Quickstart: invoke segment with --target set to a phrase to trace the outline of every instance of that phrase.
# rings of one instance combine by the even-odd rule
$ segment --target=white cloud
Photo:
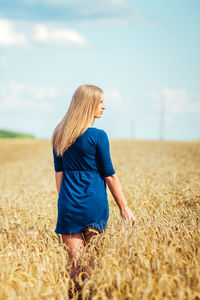
[[[77,47],[89,45],[89,43],[86,38],[76,31],[72,29],[62,28],[58,28],[59,23],[52,25],[51,23],[45,24],[32,23],[26,22],[13,22],[9,20],[5,19],[0,19],[0,46],[9,47],[23,47],[29,49],[33,43],[34,44],[40,43],[64,45],[73,45]],[[3,58],[0,57],[0,66],[5,65],[5,60],[3,63]],[[23,27],[23,32],[16,29],[19,25],[22,30]]]
[[[164,106],[167,112],[171,113],[172,114],[181,114],[191,112],[191,113],[200,112],[200,95],[192,93],[190,94],[184,89],[178,89],[162,88],[158,94],[149,94],[150,98],[154,100],[154,106],[153,106],[155,110],[160,111],[161,107],[161,102],[164,102]]]
[[[23,47],[27,48],[28,47],[28,43],[27,39],[23,33],[17,32],[15,28],[14,23],[9,20],[5,19],[0,19],[0,45],[3,46],[8,46]]]
[[[173,122],[175,119],[177,114],[178,115],[192,113],[199,113],[200,111],[200,95],[192,93],[189,94],[185,89],[171,89],[167,87],[161,89],[159,93],[155,94],[149,94],[150,98],[154,101],[153,107],[155,111],[159,111],[164,110],[165,120],[167,122]],[[158,122],[159,118],[150,115],[149,120],[153,122]]]
[[[41,23],[44,20],[63,22],[70,20],[71,21],[75,21],[79,23],[86,22],[94,22],[98,24],[109,25],[115,24],[120,25],[128,24],[129,20],[135,20],[138,24],[146,26],[162,26],[165,21],[161,20],[154,16],[141,12],[135,10],[131,4],[131,1],[125,0],[95,0],[95,6],[93,0],[24,0],[18,0],[16,6],[17,4],[18,9],[22,11],[22,18],[28,20],[38,20],[40,16]],[[13,0],[5,0],[12,4]],[[36,13],[39,9],[41,14]],[[32,10],[31,8],[35,8]]]
[[[46,26],[47,25],[36,24],[35,27],[35,33],[34,38],[37,42],[55,44],[69,44],[81,46],[85,45],[88,43],[86,39],[80,34],[74,30],[68,29],[51,29]]]
[[[9,111],[13,110],[16,111],[20,111],[28,109],[38,111],[53,111],[53,105],[50,101],[51,99],[55,99],[57,95],[57,92],[55,88],[53,88],[42,86],[38,86],[26,85],[22,83],[14,81],[11,81],[6,84],[0,84],[0,107],[2,111]]]
[[[172,112],[173,113],[184,113],[188,108],[188,102],[189,98],[186,91],[184,89],[180,90],[176,90],[167,88],[163,88],[161,91],[161,98],[163,98],[166,109]]]
[[[132,9],[131,5],[129,4],[127,0],[96,0],[94,5],[94,0],[55,0],[21,0],[21,2],[27,6],[27,3],[30,7],[32,5],[34,6],[39,4],[51,10],[56,7],[57,12],[54,17],[59,21],[63,21],[66,19],[75,20],[79,22],[91,21],[96,22],[102,24],[122,24],[126,23],[128,18],[131,17],[131,13]],[[59,16],[58,12],[64,8],[64,13],[62,12]],[[49,16],[45,16],[45,18]],[[50,17],[52,18],[52,14]]]
[[[117,89],[113,89],[105,91],[105,105],[109,106],[107,107],[115,108],[119,107],[123,102],[123,99],[121,95],[119,90]]]

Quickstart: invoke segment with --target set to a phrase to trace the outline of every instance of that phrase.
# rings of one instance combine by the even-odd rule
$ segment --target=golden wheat
[[[111,141],[111,149],[113,164],[121,182],[126,199],[138,220],[136,227],[126,226],[122,223],[118,207],[108,190],[110,210],[110,216],[106,232],[89,247],[84,248],[81,254],[83,259],[83,271],[87,264],[84,258],[88,255],[94,262],[94,268],[91,278],[85,285],[82,291],[82,298],[98,300],[109,299],[115,300],[148,299],[200,299],[200,231],[199,227],[200,211],[200,143],[196,142],[132,141]],[[73,283],[70,279],[70,265],[67,252],[59,237],[54,232],[57,214],[57,196],[53,166],[53,159],[50,142],[46,141],[11,139],[0,140],[0,190],[0,300],[11,299],[68,299],[68,290],[74,288]],[[74,291],[74,300],[78,296]]]

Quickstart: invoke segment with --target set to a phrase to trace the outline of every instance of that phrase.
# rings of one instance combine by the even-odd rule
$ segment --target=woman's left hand
[[[128,221],[130,222],[131,220],[132,225],[136,225],[135,224],[137,221],[136,217],[134,215],[131,210],[127,207],[128,208],[120,209],[120,213],[122,218],[124,222]]]

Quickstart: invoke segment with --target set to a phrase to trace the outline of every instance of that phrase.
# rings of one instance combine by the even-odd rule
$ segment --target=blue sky
[[[170,0],[166,1],[128,0],[27,0],[0,0],[0,128],[26,132],[33,134],[39,138],[49,139],[55,127],[65,114],[75,90],[78,86],[85,83],[97,85],[104,90],[106,110],[102,118],[95,121],[94,126],[106,130],[110,138],[160,139],[161,135],[165,140],[183,140],[188,141],[200,139],[200,22],[199,18],[200,4],[199,0]],[[161,104],[164,105],[164,126],[161,125]]]

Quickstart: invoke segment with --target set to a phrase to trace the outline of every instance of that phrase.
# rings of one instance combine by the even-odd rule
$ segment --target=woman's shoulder
[[[105,130],[100,128],[92,127],[90,127],[86,130],[92,130],[90,131],[99,136],[105,136],[106,135],[107,137],[107,134]]]
[[[107,134],[105,130],[100,128],[92,127],[87,128],[89,129],[88,131],[90,136],[93,136],[96,141],[97,144],[106,143],[108,143],[109,139]]]

